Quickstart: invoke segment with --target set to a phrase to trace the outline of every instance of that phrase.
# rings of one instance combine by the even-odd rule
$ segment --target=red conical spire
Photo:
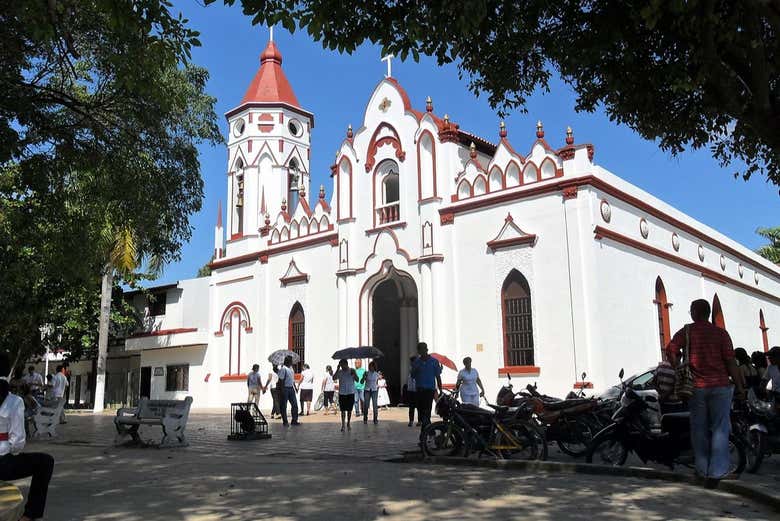
[[[240,104],[255,102],[268,103],[285,103],[297,107],[301,107],[282,69],[282,55],[273,41],[269,41],[267,46],[260,56],[261,64],[259,69],[248,88]]]

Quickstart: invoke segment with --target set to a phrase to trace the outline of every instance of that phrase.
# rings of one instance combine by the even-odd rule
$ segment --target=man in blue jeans
[[[420,441],[423,442],[422,433],[426,426],[431,423],[431,413],[432,405],[436,392],[440,391],[442,386],[440,376],[442,369],[441,364],[434,358],[428,354],[428,348],[426,343],[422,342],[418,344],[418,356],[412,365],[411,374],[415,381],[418,416],[418,420],[421,424],[421,430]]]
[[[710,306],[706,300],[701,299],[691,302],[690,313],[693,322],[676,333],[666,348],[667,359],[673,366],[677,367],[687,342],[689,354],[688,360],[693,376],[694,391],[689,401],[692,446],[694,451],[696,472],[707,488],[716,488],[719,481],[728,475],[730,463],[729,445],[732,387],[728,380],[730,375],[736,389],[736,398],[742,400],[745,396],[743,382],[735,361],[732,342],[727,332],[709,322]]]
[[[284,360],[284,364],[280,369],[278,373],[279,383],[283,388],[282,395],[279,400],[279,406],[284,426],[288,426],[287,413],[287,403],[289,402],[291,406],[292,421],[291,425],[299,425],[298,416],[298,406],[295,393],[295,388],[294,373],[292,369],[292,357],[288,356]]]

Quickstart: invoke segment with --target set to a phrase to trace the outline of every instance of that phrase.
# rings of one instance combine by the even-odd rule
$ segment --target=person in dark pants
[[[442,385],[440,376],[442,368],[439,362],[428,354],[428,348],[426,343],[422,342],[418,344],[418,357],[412,365],[412,375],[415,381],[418,414],[418,418],[421,425],[421,442],[422,440],[422,432],[430,422],[432,404],[436,394],[440,390]]]
[[[42,453],[20,453],[25,444],[24,413],[24,404],[22,399],[9,393],[10,389],[7,381],[0,379],[0,480],[16,480],[32,476],[32,480],[23,516],[19,521],[29,521],[43,517],[49,483],[53,472],[54,460],[50,455]]]
[[[279,395],[277,387],[279,366],[273,364],[271,373],[269,373],[263,392],[269,389],[272,397],[272,410],[270,416],[271,419],[275,419],[280,414],[279,403]]]
[[[409,419],[408,426],[412,427],[414,423],[416,405],[416,384],[411,372],[411,369],[417,357],[413,356],[410,359],[410,370],[407,378],[406,389]],[[418,427],[419,425],[419,413],[418,416]]]
[[[295,388],[294,373],[292,369],[292,357],[288,356],[284,358],[284,364],[280,369],[278,373],[279,382],[282,393],[280,400],[279,407],[283,423],[286,427],[288,425],[287,414],[287,403],[289,402],[291,406],[291,412],[292,418],[291,425],[299,425],[298,416],[299,411],[295,393]]]

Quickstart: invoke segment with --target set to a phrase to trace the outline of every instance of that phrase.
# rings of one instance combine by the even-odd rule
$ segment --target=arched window
[[[657,277],[655,287],[655,298],[654,303],[656,304],[657,310],[659,337],[662,352],[671,339],[669,316],[669,305],[664,285],[660,277]]]
[[[712,308],[712,323],[718,327],[722,329],[726,329],[725,322],[719,298],[717,294],[713,297]]]
[[[245,184],[244,175],[244,161],[239,157],[235,164],[236,168],[236,172],[234,177],[235,181],[234,191],[235,195],[234,202],[235,214],[235,218],[236,225],[233,233],[239,235],[243,234],[243,228],[244,214],[243,210],[244,204],[244,188]]]
[[[300,180],[300,174],[298,162],[296,158],[291,158],[288,164],[288,175],[287,198],[289,213],[292,215],[295,210],[295,206],[297,205],[298,188]]]
[[[761,331],[763,348],[764,352],[766,352],[769,350],[768,333],[767,335],[768,328],[766,325],[764,315],[762,310],[759,310],[759,326]]]
[[[247,308],[240,302],[232,302],[225,309],[220,320],[220,327],[215,336],[227,336],[227,362],[226,366],[227,372],[223,375],[222,379],[242,375],[242,352],[246,351],[245,341],[246,333],[251,333],[252,329],[250,319]]]
[[[383,179],[383,203],[386,204],[394,203],[399,201],[399,178],[398,173],[390,171]]]
[[[299,373],[302,371],[302,367],[305,360],[305,317],[303,309],[300,303],[296,302],[293,306],[289,316],[288,335],[288,349],[293,351],[300,356],[300,363],[294,366],[294,370]]]
[[[524,276],[518,271],[513,269],[506,278],[502,287],[502,305],[504,344],[504,366],[534,366],[534,347],[532,323],[532,310],[529,284]]]

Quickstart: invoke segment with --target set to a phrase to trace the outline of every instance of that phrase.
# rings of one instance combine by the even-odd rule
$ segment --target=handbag
[[[675,393],[679,399],[689,399],[693,394],[694,384],[692,371],[690,365],[690,335],[689,324],[684,327],[685,333],[685,344],[683,350],[683,358],[676,368],[675,373],[676,378],[675,385]]]

